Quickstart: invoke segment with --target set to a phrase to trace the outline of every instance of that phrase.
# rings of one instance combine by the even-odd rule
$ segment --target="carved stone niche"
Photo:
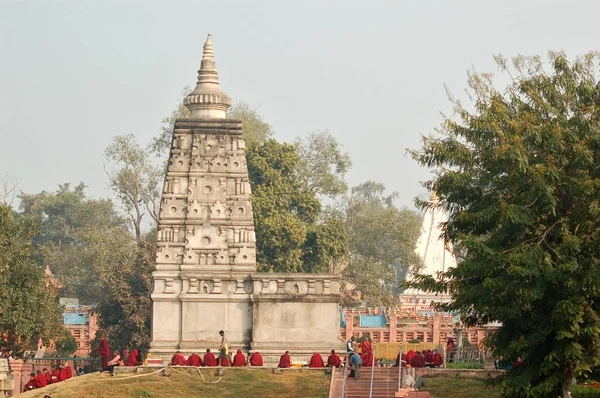
[[[211,294],[213,290],[214,286],[213,281],[209,280],[203,280],[199,282],[199,289],[198,289],[200,294]]]
[[[169,162],[170,163],[169,168],[169,172],[178,171],[187,171],[189,168],[190,158],[187,153],[174,153],[171,158]]]
[[[161,247],[160,245],[157,249],[157,263],[162,264],[175,264],[179,263],[180,259],[183,255],[183,247],[173,247],[167,246]]]

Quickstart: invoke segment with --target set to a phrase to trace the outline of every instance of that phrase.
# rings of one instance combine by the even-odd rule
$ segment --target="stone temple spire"
[[[198,72],[197,86],[193,91],[184,98],[184,105],[188,108],[191,113],[190,118],[199,118],[218,119],[225,118],[225,112],[232,104],[231,98],[220,89],[218,78],[218,73],[214,58],[214,50],[210,33],[204,45],[204,51],[200,69]]]

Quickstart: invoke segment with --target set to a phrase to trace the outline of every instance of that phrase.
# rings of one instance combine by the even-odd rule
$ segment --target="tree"
[[[175,121],[179,118],[185,118],[189,117],[190,113],[186,106],[183,103],[183,101],[179,101],[176,107],[172,112],[171,115],[161,120],[161,126],[159,130],[159,134],[153,138],[149,148],[150,151],[155,154],[158,158],[163,159],[166,166],[168,160],[169,150],[171,148],[173,131],[175,125]],[[185,98],[192,90],[189,86],[185,86],[181,92],[181,99]]]
[[[397,192],[386,196],[384,184],[368,181],[352,189],[352,194],[348,202],[346,212],[346,221],[348,232],[348,265],[344,272],[344,281],[353,287],[351,291],[360,292],[360,299],[368,305],[373,306],[392,304],[395,286],[408,269],[414,269],[420,267],[420,260],[415,249],[421,226],[421,217],[415,212],[406,208],[398,209],[393,203],[397,196]],[[354,301],[348,297],[344,305],[355,305]]]
[[[231,119],[236,119],[242,121],[243,127],[243,136],[247,146],[251,146],[255,144],[260,144],[272,138],[274,133],[272,128],[263,118],[258,112],[258,108],[254,108],[243,102],[238,102],[228,109],[227,113],[227,117]]]
[[[69,331],[63,329],[62,333],[59,336],[54,342],[56,349],[58,357],[64,358],[69,357],[77,351],[78,347],[77,342],[73,336]]]
[[[0,332],[7,340],[1,342],[9,351],[13,351],[16,356],[21,356],[24,350],[36,349],[40,339],[47,345],[52,338],[58,335],[61,329],[61,312],[59,307],[55,289],[47,280],[42,270],[37,264],[32,255],[32,237],[37,233],[38,225],[35,217],[27,216],[16,216],[11,207],[5,204],[0,204]]]
[[[105,151],[106,160],[114,164],[112,171],[106,171],[109,178],[111,187],[124,206],[131,219],[137,241],[141,243],[142,235],[142,220],[146,213],[157,223],[159,210],[160,188],[159,183],[163,180],[164,168],[152,163],[149,149],[142,148],[137,142],[136,137],[132,134],[115,136]]]
[[[331,133],[327,131],[315,131],[305,136],[296,138],[294,142],[299,159],[297,170],[298,177],[307,187],[317,193],[317,194],[334,198],[340,195],[346,194],[348,187],[344,177],[351,167],[351,160],[349,154],[341,152],[341,145]]]
[[[495,354],[510,360],[521,356],[523,362],[498,380],[506,397],[567,397],[575,377],[584,379],[600,362],[600,203],[600,88],[597,76],[598,53],[591,53],[570,62],[564,53],[549,53],[550,71],[546,70],[540,57],[516,57],[511,66],[501,55],[496,57],[497,64],[510,80],[505,90],[499,91],[493,85],[493,75],[470,72],[468,84],[474,107],[471,111],[458,101],[454,101],[458,119],[446,118],[436,136],[424,137],[422,149],[410,152],[419,164],[433,168],[437,176],[424,185],[435,190],[451,214],[444,231],[447,238],[466,249],[458,266],[445,272],[441,283],[422,276],[413,286],[436,291],[450,290],[454,301],[442,308],[460,312],[466,326],[484,325],[495,320],[503,325],[485,341]]]
[[[99,268],[99,277],[106,288],[105,294],[96,307],[96,311],[100,313],[100,330],[98,336],[105,334],[111,342],[111,349],[121,350],[129,346],[138,348],[143,351],[148,350],[151,337],[151,325],[152,305],[150,296],[152,289],[152,272],[155,267],[155,247],[154,242],[148,242],[144,236],[141,246],[132,240],[128,242],[115,238],[111,245],[106,247],[97,253]]]
[[[95,304],[104,293],[104,288],[98,279],[94,260],[93,247],[110,236],[117,235],[120,239],[131,240],[131,234],[126,230],[127,221],[117,214],[113,201],[105,199],[91,199],[85,195],[85,186],[82,182],[73,188],[68,183],[60,185],[58,190],[53,193],[43,192],[35,194],[20,194],[22,215],[37,217],[40,221],[40,231],[33,239],[33,256],[42,269],[47,266],[52,270],[62,285],[61,291],[62,297],[78,297],[81,303]]]

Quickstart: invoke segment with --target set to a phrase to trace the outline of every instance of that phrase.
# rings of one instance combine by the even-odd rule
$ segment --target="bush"
[[[55,341],[55,346],[59,357],[70,357],[78,348],[77,342],[70,332],[65,330],[61,336]]]
[[[417,344],[421,343],[421,340],[417,339],[411,339],[413,340],[409,340],[408,343],[411,344]]]
[[[484,367],[482,363],[478,362],[451,362],[453,363],[448,363],[447,362],[446,367],[450,369],[483,369]]]
[[[572,398],[600,398],[600,384],[597,382],[593,382],[591,383],[586,383],[580,386],[575,387],[572,392]]]

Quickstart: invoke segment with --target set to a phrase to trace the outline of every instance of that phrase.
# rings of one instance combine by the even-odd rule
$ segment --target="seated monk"
[[[137,348],[135,349],[134,349],[128,354],[126,362],[125,361],[126,366],[135,366],[139,360],[139,352]]]
[[[194,353],[187,358],[186,365],[189,366],[199,367],[202,366],[202,360],[200,356],[198,354]]]
[[[172,366],[185,366],[186,364],[186,359],[180,351],[176,351],[176,352],[172,358],[171,363]]]
[[[52,384],[60,382],[59,377],[59,373],[57,368],[55,368],[52,370],[51,381]]]
[[[224,355],[219,358],[220,362],[220,366],[225,367],[230,367],[231,365],[228,355]]]
[[[309,367],[312,368],[320,368],[324,367],[324,364],[322,356],[318,353],[314,353],[316,354],[313,354],[309,362]]]
[[[409,365],[412,359],[415,355],[415,351],[414,350],[410,350],[406,353],[407,358],[407,362]]]
[[[288,350],[287,352],[286,350],[285,354],[280,357],[280,359],[278,367],[281,368],[289,368],[292,366],[291,362],[291,358]]]
[[[51,373],[46,369],[48,368],[44,368],[43,370],[45,377],[47,381],[47,384],[51,384],[52,382],[52,377]]]
[[[430,350],[426,350],[424,355],[424,359],[426,364],[426,366],[433,366],[433,355],[431,351]]]
[[[203,359],[203,366],[212,367],[217,366],[216,359],[214,355],[210,350],[211,349],[207,349]]]
[[[59,380],[62,381],[66,380],[67,378],[67,372],[64,365],[62,364],[60,365],[59,374]]]
[[[402,366],[406,366],[408,364],[407,355],[403,353],[401,357],[399,352],[395,362],[394,367],[399,367],[400,365],[400,358],[402,361]]]
[[[72,378],[73,373],[69,363],[67,361],[67,365],[65,367],[66,375],[66,379],[68,379]]]
[[[328,367],[334,367],[339,368],[341,364],[341,360],[339,356],[334,352],[336,351],[332,349],[331,352],[330,356],[328,357],[327,364]]]
[[[424,358],[421,354],[421,352],[417,351],[410,362],[411,367],[416,368],[421,368],[425,367],[425,362]]]
[[[37,370],[37,373],[36,378],[38,381],[40,385],[40,389],[42,387],[48,386],[46,385],[48,384],[45,376],[40,370]]]
[[[443,359],[441,355],[435,350],[434,349],[432,353],[433,355],[433,366],[438,367],[442,366],[443,364]]]
[[[241,350],[242,349],[237,349],[237,351],[233,359],[233,364],[231,364],[235,367],[241,367],[246,366],[247,362],[245,357]]]
[[[30,374],[30,379],[25,385],[23,389],[23,392],[29,391],[34,389],[41,388],[41,386],[39,382],[36,378],[36,375],[33,373]]]
[[[263,359],[259,352],[255,352],[249,357],[250,366],[264,366]]]

